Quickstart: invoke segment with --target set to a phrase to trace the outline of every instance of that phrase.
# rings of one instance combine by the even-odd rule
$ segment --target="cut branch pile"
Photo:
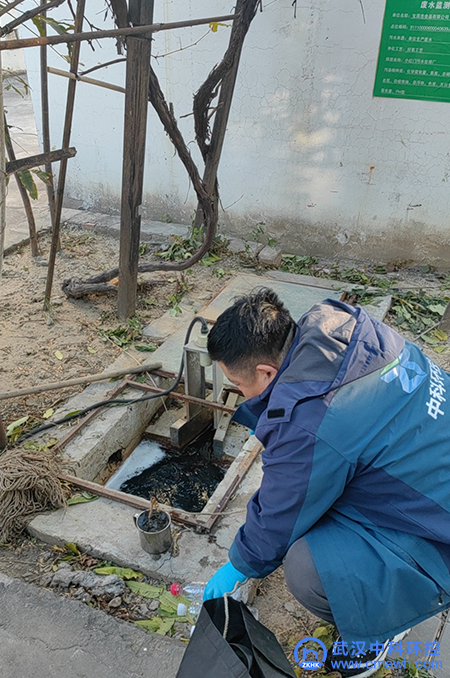
[[[63,486],[57,476],[62,472],[62,463],[51,450],[29,450],[22,448],[14,448],[3,453],[0,457],[0,542],[7,542],[22,531],[34,516],[50,507],[62,507],[66,505],[66,498]]]

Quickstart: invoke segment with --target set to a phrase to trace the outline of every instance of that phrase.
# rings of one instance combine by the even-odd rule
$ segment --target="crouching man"
[[[273,291],[265,289],[239,299],[220,316],[209,334],[208,350],[212,359],[218,361],[228,378],[248,398],[238,409],[233,419],[253,429],[264,447],[262,484],[248,504],[246,520],[237,534],[229,552],[230,561],[209,580],[204,598],[220,597],[248,578],[264,578],[283,563],[287,585],[297,600],[317,616],[336,625],[344,642],[363,649],[361,668],[341,672],[344,676],[369,676],[377,670],[370,663],[385,658],[389,641],[400,639],[410,627],[450,606],[450,402],[450,378],[415,346],[362,310],[331,299],[316,305],[296,323]]]

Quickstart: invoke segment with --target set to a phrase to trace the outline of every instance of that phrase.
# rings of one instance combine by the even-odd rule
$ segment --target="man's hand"
[[[235,588],[237,584],[241,584],[246,581],[247,577],[241,573],[229,562],[228,562],[215,573],[208,582],[205,588],[203,600],[222,597],[226,593],[231,593]]]

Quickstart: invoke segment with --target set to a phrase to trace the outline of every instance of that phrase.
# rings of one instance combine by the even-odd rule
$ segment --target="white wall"
[[[323,0],[305,0],[294,19],[290,0],[263,0],[264,12],[256,15],[244,47],[236,91],[219,173],[222,205],[229,208],[219,216],[224,231],[246,235],[261,221],[287,251],[390,260],[400,257],[448,265],[450,261],[449,224],[450,131],[448,121],[450,110],[445,103],[372,98],[372,93],[384,7],[384,2],[363,0],[366,24],[358,0],[340,0],[339,4]],[[111,211],[119,209],[122,162],[123,95],[80,83],[77,92],[72,141],[79,153],[69,163],[67,193],[88,209]],[[173,102],[177,117],[192,111],[192,95],[227,47],[229,28],[210,33],[196,46],[164,58],[160,55],[189,45],[209,31],[205,26],[155,34],[153,62],[168,100]],[[156,219],[165,214],[188,223],[196,202],[185,172],[153,111],[149,110],[144,215]],[[155,21],[170,21],[230,12],[232,6],[226,2],[156,0]],[[50,74],[52,145],[60,148],[67,81]],[[118,57],[112,40],[95,45],[95,52],[84,42],[80,57],[86,67]],[[26,53],[29,78],[33,88],[35,110],[39,121],[39,50],[30,48]],[[120,63],[91,75],[123,86],[125,69]],[[88,0],[88,17],[98,26],[113,25],[111,20],[103,24],[103,0]],[[194,156],[198,159],[191,116],[179,121]],[[49,63],[58,68],[67,68],[62,59],[49,50]],[[62,18],[68,10],[56,10]]]

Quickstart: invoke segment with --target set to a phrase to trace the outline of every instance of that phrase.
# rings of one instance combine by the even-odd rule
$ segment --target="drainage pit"
[[[225,461],[213,461],[213,440],[215,431],[211,426],[181,450],[170,447],[169,441],[165,442],[143,439],[128,458],[106,484],[106,487],[146,499],[153,497],[160,503],[189,512],[200,512],[204,507],[223,478],[230,463]]]

